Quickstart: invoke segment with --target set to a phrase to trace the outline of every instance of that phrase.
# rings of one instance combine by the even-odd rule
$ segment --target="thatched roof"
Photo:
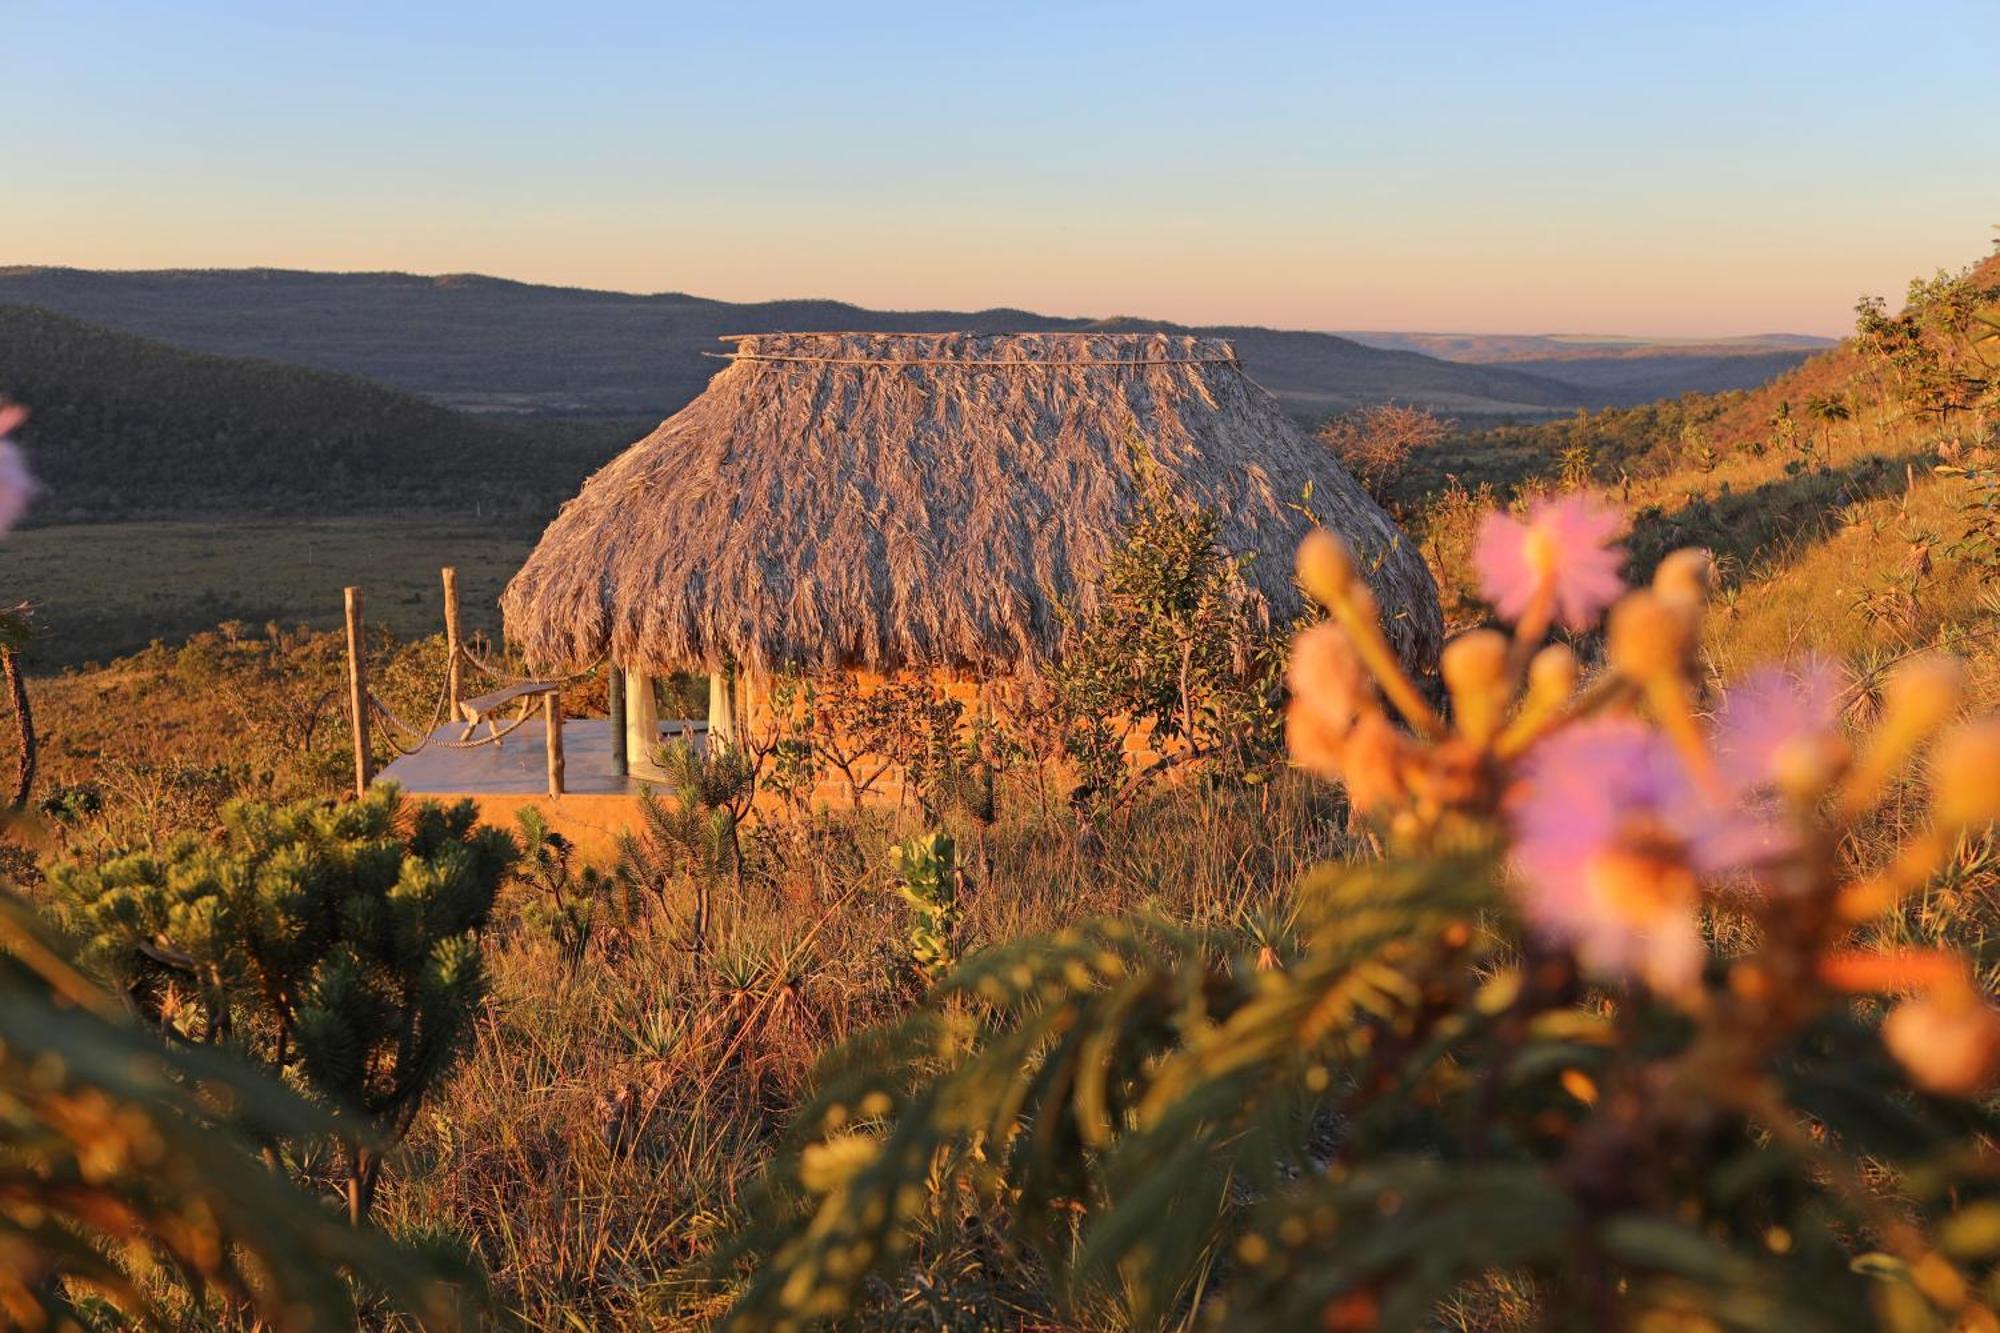
[[[904,335],[852,333],[748,335],[702,395],[592,476],[552,523],[501,599],[508,635],[541,669],[579,669],[607,653],[617,664],[663,673],[733,664],[757,674],[784,667],[953,668],[1002,675],[1043,663],[1060,651],[1061,605],[1091,606],[1093,577],[1150,478],[1222,516],[1222,545],[1254,557],[1243,571],[1247,589],[1269,616],[1287,618],[1299,605],[1291,558],[1309,522],[1295,507],[1310,483],[1310,508],[1361,552],[1401,650],[1414,661],[1435,658],[1443,632],[1434,585],[1417,551],[1341,467],[1242,371],[1227,341],[1163,334]]]

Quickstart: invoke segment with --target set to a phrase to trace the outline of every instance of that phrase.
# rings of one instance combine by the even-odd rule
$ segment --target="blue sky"
[[[2000,36],[1997,0],[1864,4],[799,5],[94,3],[90,0],[0,0],[8,56],[0,106],[0,263],[484,271],[528,280],[747,299],[816,295],[894,307],[989,306],[1307,327],[1666,333],[1839,332],[1858,291],[1897,293],[1910,275],[1979,258],[2000,218],[2000,118],[1991,71]]]

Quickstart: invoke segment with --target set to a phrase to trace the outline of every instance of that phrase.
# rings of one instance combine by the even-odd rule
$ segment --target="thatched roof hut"
[[[907,335],[851,333],[746,335],[701,396],[591,477],[553,522],[502,598],[508,636],[543,670],[577,670],[601,658],[647,674],[734,668],[757,676],[781,668],[933,669],[985,676],[1021,673],[1059,654],[1063,605],[1091,606],[1094,574],[1149,480],[1220,514],[1224,547],[1253,557],[1243,570],[1247,593],[1274,619],[1297,610],[1292,554],[1310,522],[1296,507],[1310,485],[1309,507],[1360,551],[1401,652],[1415,662],[1434,658],[1443,636],[1435,587],[1417,551],[1362,489],[1246,375],[1227,341],[1168,334]]]

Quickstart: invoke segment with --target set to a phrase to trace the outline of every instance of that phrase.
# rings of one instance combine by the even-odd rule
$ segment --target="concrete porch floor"
[[[619,834],[636,829],[640,819],[636,797],[642,781],[613,771],[610,722],[603,718],[565,719],[561,727],[564,752],[564,795],[548,796],[544,724],[538,715],[508,734],[501,743],[451,749],[464,730],[462,723],[438,728],[424,749],[393,761],[374,779],[378,783],[396,783],[408,796],[451,803],[470,798],[479,808],[482,821],[512,830],[519,810],[527,805],[540,809],[552,828],[571,840],[587,859],[602,859],[614,853]],[[663,720],[659,738],[664,742],[678,737],[689,724]],[[486,733],[483,725],[473,739]]]
[[[547,795],[545,731],[542,719],[535,715],[499,743],[452,749],[464,730],[463,724],[446,725],[433,733],[424,749],[393,761],[376,780],[396,783],[412,795]],[[565,719],[562,724],[566,794],[595,795],[629,795],[637,792],[638,783],[613,771],[610,725],[607,718]],[[471,738],[477,740],[486,733],[482,725]]]

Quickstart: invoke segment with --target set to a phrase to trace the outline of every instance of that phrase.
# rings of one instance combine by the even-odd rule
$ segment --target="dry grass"
[[[702,1264],[732,1225],[824,1053],[862,1027],[904,1011],[920,994],[904,954],[908,910],[890,887],[888,848],[915,825],[882,812],[756,828],[741,883],[717,883],[712,953],[698,962],[684,946],[691,883],[673,884],[662,901],[607,895],[581,958],[565,950],[528,882],[509,888],[486,948],[493,995],[468,1058],[424,1113],[393,1168],[378,1215],[392,1229],[477,1252],[504,1302],[529,1328],[699,1327],[727,1294],[700,1280]],[[336,794],[346,777],[345,733],[333,711],[310,742],[290,724],[341,670],[337,635],[207,636],[95,670],[37,682],[46,746],[43,792],[75,797],[87,780],[104,809],[52,820],[60,850],[75,853],[212,826],[219,802],[234,795]],[[1079,844],[1064,801],[1044,802],[1019,774],[1003,784],[997,823],[959,829],[964,864],[992,861],[967,889],[956,943],[961,953],[1097,915],[1143,910],[1202,926],[1269,930],[1290,883],[1309,865],[1347,851],[1340,805],[1327,788],[1287,773],[1257,786],[1186,783],[1161,788],[1101,828],[1096,850]],[[880,1290],[870,1325],[916,1328],[1114,1328],[1108,1311],[1061,1312],[1047,1277],[976,1223],[941,1228],[906,1284]],[[375,675],[391,693],[435,675],[436,644],[381,645]],[[119,722],[140,713],[152,720],[144,731]]]
[[[906,912],[889,889],[886,850],[903,828],[865,816],[821,824],[810,835],[771,833],[752,852],[752,872],[740,893],[722,890],[716,955],[699,966],[670,922],[686,904],[671,901],[598,936],[579,966],[517,918],[498,938],[491,963],[497,991],[472,1058],[418,1128],[384,1216],[407,1228],[441,1224],[480,1252],[507,1301],[531,1327],[697,1325],[720,1296],[695,1276],[775,1145],[819,1055],[867,1024],[900,1013],[918,994],[899,955]],[[1326,792],[1289,777],[1269,786],[1224,792],[1167,789],[1106,836],[1100,857],[1083,856],[1065,828],[1039,823],[1026,792],[1004,804],[1021,813],[990,831],[993,872],[969,889],[959,947],[966,950],[1096,915],[1144,908],[1183,921],[1226,926],[1279,903],[1284,887],[1305,867],[1344,848]],[[913,1279],[871,1317],[911,1328],[990,1327],[996,1309],[1015,1308],[1022,1326],[1061,1326],[1039,1274],[982,1237],[944,1236]]]

